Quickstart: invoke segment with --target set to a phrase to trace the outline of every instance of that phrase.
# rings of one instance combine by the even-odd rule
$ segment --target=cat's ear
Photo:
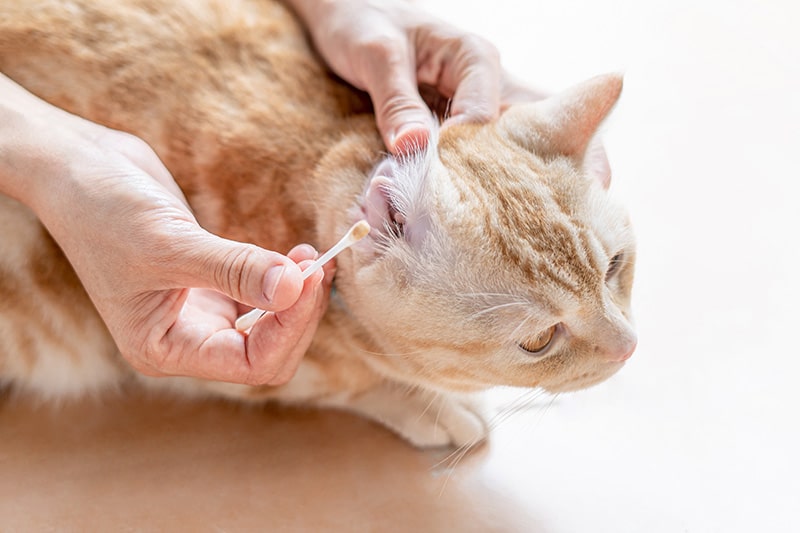
[[[598,137],[594,137],[586,150],[583,160],[583,169],[587,176],[597,180],[603,188],[607,189],[611,181],[611,168],[604,148]]]
[[[562,93],[538,102],[514,105],[503,114],[499,122],[500,129],[518,144],[538,153],[562,154],[583,160],[590,174],[601,174],[597,177],[607,185],[609,175],[607,159],[601,145],[592,141],[597,130],[619,98],[622,88],[622,76],[618,74],[607,74],[590,79]]]

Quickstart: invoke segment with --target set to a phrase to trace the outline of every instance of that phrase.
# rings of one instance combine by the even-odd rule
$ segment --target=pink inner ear
[[[386,224],[390,221],[389,201],[389,190],[391,186],[391,179],[382,175],[377,175],[372,177],[369,183],[365,194],[363,207],[366,219],[372,228],[381,233],[385,233]]]
[[[611,179],[611,168],[605,151],[600,140],[594,139],[590,144],[585,154],[583,164],[584,170],[590,178],[598,180],[603,188],[607,189],[610,185]]]

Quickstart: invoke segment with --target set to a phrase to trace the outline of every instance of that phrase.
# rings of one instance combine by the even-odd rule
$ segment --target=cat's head
[[[446,389],[473,390],[494,385],[539,386],[554,392],[579,389],[608,378],[621,367],[637,345],[631,322],[630,298],[635,256],[634,240],[627,213],[608,195],[608,171],[602,150],[594,139],[596,130],[616,102],[623,84],[620,76],[611,75],[594,78],[566,92],[540,102],[512,106],[495,122],[484,126],[458,125],[444,128],[425,152],[404,158],[386,159],[374,171],[355,217],[365,216],[374,228],[369,237],[340,259],[341,267],[351,273],[338,284],[350,310],[378,342],[377,364],[404,380]]]

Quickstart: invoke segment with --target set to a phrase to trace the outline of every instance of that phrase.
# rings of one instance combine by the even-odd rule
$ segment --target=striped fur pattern
[[[284,252],[302,240],[325,250],[357,219],[366,218],[375,226],[370,236],[340,256],[335,296],[296,377],[283,387],[251,387],[181,378],[148,379],[138,376],[121,361],[110,338],[66,260],[33,215],[10,199],[0,198],[0,378],[19,391],[32,391],[53,398],[100,391],[131,381],[188,394],[219,394],[251,401],[270,400],[347,409],[379,421],[418,446],[463,445],[483,440],[488,428],[470,393],[498,385],[537,387],[553,392],[580,389],[608,378],[620,368],[636,344],[629,311],[635,249],[628,216],[606,191],[607,178],[586,154],[596,150],[595,132],[620,95],[621,79],[613,75],[596,78],[540,103],[514,105],[492,124],[445,126],[426,149],[400,159],[385,156],[366,97],[328,73],[310,48],[292,14],[280,3],[263,0],[178,0],[166,3],[149,0],[33,0],[0,6],[0,70],[42,98],[91,120],[136,134],[151,144],[182,187],[202,225],[217,234]]]

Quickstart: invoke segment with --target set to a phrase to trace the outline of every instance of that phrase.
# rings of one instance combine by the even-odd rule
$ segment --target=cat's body
[[[387,159],[364,96],[332,77],[312,52],[298,23],[282,5],[266,1],[105,2],[19,2],[0,7],[0,70],[38,96],[83,117],[140,136],[154,148],[184,191],[200,223],[213,233],[285,253],[298,242],[310,242],[321,250],[330,247],[356,219],[366,218],[376,227],[369,237],[339,257],[335,296],[295,379],[282,387],[251,387],[181,378],[140,378],[117,356],[113,343],[68,263],[33,215],[12,199],[0,199],[0,381],[53,396],[99,390],[134,378],[154,387],[345,408],[381,421],[418,445],[464,444],[484,437],[485,424],[462,394],[500,384],[566,390],[587,386],[614,374],[636,344],[628,319],[634,250],[627,219],[582,161],[595,128],[617,100],[621,81],[614,76],[594,80],[555,100],[513,107],[495,125],[447,127],[429,150],[402,160]]]

